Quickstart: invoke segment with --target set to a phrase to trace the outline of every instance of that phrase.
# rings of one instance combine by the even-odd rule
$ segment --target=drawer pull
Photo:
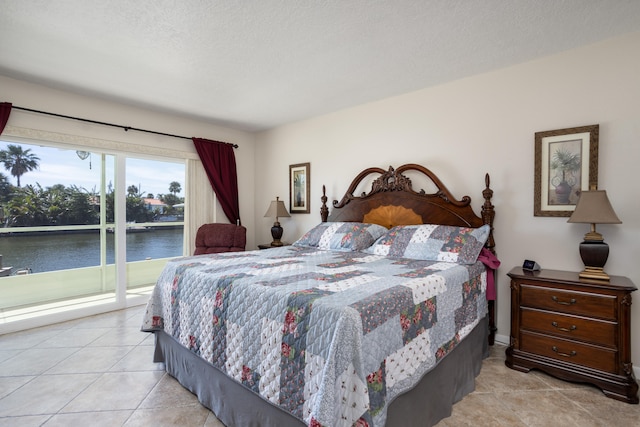
[[[563,305],[571,305],[576,303],[577,302],[575,298],[571,298],[569,302],[564,301],[560,301],[557,296],[551,296],[552,300],[557,303]]]
[[[577,352],[574,350],[570,352],[572,353],[566,353],[560,352],[556,346],[553,346],[552,349],[554,352],[560,356],[567,357],[572,357],[577,355]]]
[[[557,328],[559,331],[566,332],[571,332],[577,329],[577,326],[572,324],[570,328],[559,327],[557,322],[555,322],[555,321],[551,323],[553,327]]]

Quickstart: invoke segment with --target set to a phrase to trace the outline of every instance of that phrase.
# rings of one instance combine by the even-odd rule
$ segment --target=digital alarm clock
[[[541,268],[538,263],[532,260],[524,260],[523,266],[521,267],[525,270],[534,271],[540,270]]]

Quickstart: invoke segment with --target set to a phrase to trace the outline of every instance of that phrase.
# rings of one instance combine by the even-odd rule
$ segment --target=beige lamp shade
[[[285,207],[284,202],[279,200],[278,196],[275,201],[271,201],[270,205],[264,216],[265,217],[276,217],[276,222],[278,217],[290,217],[290,215]]]
[[[575,209],[568,221],[570,223],[582,223],[605,224],[620,224],[622,223],[613,209],[608,198],[605,190],[594,190],[590,191],[582,191]]]

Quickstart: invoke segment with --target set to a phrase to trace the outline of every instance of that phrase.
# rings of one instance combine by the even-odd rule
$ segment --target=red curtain
[[[221,205],[224,212],[231,223],[240,225],[239,204],[236,163],[233,145],[228,143],[198,138],[193,137],[193,142],[209,179],[211,185]]]
[[[6,123],[7,123],[11,112],[12,106],[12,104],[7,102],[0,102],[0,134],[1,134],[5,127]]]

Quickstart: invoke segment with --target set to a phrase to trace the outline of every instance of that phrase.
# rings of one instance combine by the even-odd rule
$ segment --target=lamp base
[[[603,268],[585,266],[585,269],[579,273],[579,277],[585,279],[597,280],[604,281],[610,281],[610,276],[605,272],[604,272]]]
[[[603,268],[608,258],[609,252],[609,246],[603,240],[584,240],[579,247],[581,257],[586,269],[579,273],[580,278],[604,281],[609,281],[610,279],[609,275],[605,273]]]
[[[276,247],[283,246],[283,244],[280,240],[283,234],[283,229],[278,221],[276,221],[271,229],[271,232],[273,240],[271,243],[271,247]]]

